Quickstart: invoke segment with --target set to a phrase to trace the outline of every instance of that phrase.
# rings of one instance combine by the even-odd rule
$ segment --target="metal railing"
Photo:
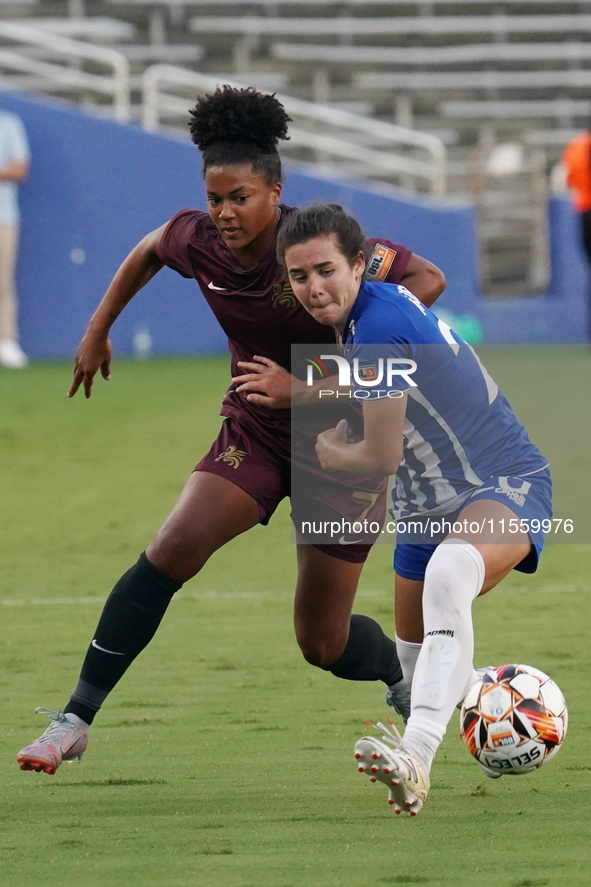
[[[19,46],[9,49],[0,46],[0,69],[19,71],[42,78],[48,83],[68,87],[74,90],[81,89],[112,97],[114,116],[118,121],[127,122],[130,118],[130,68],[126,57],[115,50],[57,36],[29,26],[0,22],[0,38],[13,41],[22,46],[38,46],[47,48],[54,58],[56,54],[67,60],[89,61],[107,66],[112,70],[111,75],[97,74],[56,63],[35,59],[19,53]]]
[[[282,150],[289,155],[291,149],[310,149],[324,165],[331,160],[354,165],[356,174],[380,180],[398,177],[426,182],[428,191],[435,197],[444,197],[446,190],[446,149],[444,143],[437,137],[400,126],[353,114],[329,105],[306,101],[283,95],[277,96],[294,122],[290,129],[291,140],[282,144]],[[212,91],[224,83],[239,87],[247,85],[169,65],[153,65],[143,73],[143,126],[149,131],[155,131],[161,127],[163,118],[188,117],[188,100],[179,95],[183,88],[198,91]],[[176,88],[176,93],[165,90],[165,86]],[[415,156],[416,152],[425,152],[427,157]],[[322,132],[313,131],[318,124]]]

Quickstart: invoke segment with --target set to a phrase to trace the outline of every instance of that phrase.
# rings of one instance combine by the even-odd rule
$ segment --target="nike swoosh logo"
[[[338,544],[343,545],[347,545],[358,544],[362,541],[360,539],[348,540],[345,539],[345,536],[343,536],[338,540]]]
[[[226,292],[227,290],[228,289],[218,287],[213,284],[213,282],[208,283],[208,288],[215,291]]]
[[[122,653],[108,650],[100,646],[96,641],[96,639],[93,639],[91,645],[91,646],[100,651],[113,655],[124,656],[126,653]]]

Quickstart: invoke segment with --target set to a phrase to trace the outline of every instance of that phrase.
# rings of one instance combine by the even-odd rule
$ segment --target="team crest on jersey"
[[[297,301],[290,283],[288,282],[275,285],[272,299],[273,301],[273,307],[296,307]]]
[[[365,276],[370,279],[378,281],[383,281],[387,275],[397,254],[395,250],[389,247],[379,243],[375,245],[374,250],[366,266]]]
[[[236,470],[247,455],[246,451],[242,451],[231,445],[221,454],[214,460],[217,462],[222,461],[228,464]]]

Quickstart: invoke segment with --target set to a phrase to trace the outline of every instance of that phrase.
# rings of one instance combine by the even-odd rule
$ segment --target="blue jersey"
[[[405,420],[403,459],[396,474],[392,513],[397,519],[419,514],[445,514],[453,511],[473,494],[488,478],[501,475],[515,477],[533,474],[547,466],[547,461],[531,441],[507,400],[481,363],[473,349],[402,286],[364,282],[347,320],[343,338],[344,351],[350,364],[355,361],[356,373],[355,394],[360,397],[393,396],[396,390],[409,393]]]

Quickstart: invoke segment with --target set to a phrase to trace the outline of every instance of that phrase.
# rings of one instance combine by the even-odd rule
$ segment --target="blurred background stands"
[[[208,0],[0,0],[4,21],[28,23],[52,33],[118,52],[129,66],[132,118],[142,119],[142,75],[153,64],[171,64],[217,77],[242,82],[429,133],[443,140],[448,149],[448,191],[453,197],[475,200],[479,208],[483,287],[494,294],[544,289],[548,274],[546,213],[547,181],[565,143],[588,124],[591,77],[591,0],[313,0],[230,0],[222,4]],[[54,91],[100,110],[109,108],[108,99],[62,82]],[[1,79],[20,88],[42,89],[42,76],[4,71]],[[373,174],[369,175],[405,188],[426,187],[405,174]],[[161,122],[169,129],[187,135],[181,104]],[[40,62],[52,59],[49,47],[23,47],[23,54]],[[331,159],[337,173],[358,174],[359,162]],[[368,130],[364,141],[368,151],[384,151],[384,140]],[[97,62],[70,59],[68,65],[92,73]],[[300,157],[327,163],[320,150],[309,152],[301,145]],[[180,99],[190,98],[191,87],[178,88]]]

